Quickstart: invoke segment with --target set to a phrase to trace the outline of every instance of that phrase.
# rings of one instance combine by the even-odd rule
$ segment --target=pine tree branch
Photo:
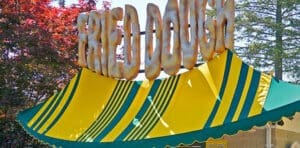
[[[247,38],[254,39],[251,41],[258,41],[256,40],[261,41],[266,41],[267,42],[274,41],[274,39],[269,39],[264,37],[260,37],[256,35],[242,35],[243,38]]]
[[[296,5],[295,7],[287,8],[284,10],[283,9],[282,15],[283,15],[290,12],[295,11],[297,11]]]
[[[255,9],[257,10],[247,9],[242,8],[240,9],[236,9],[236,12],[242,12],[249,11],[261,14],[268,15],[275,17],[277,15],[274,13],[269,12],[271,11],[263,11],[262,9],[262,11]]]
[[[245,6],[248,7],[261,8],[267,9],[265,10],[270,10],[275,12],[276,10],[276,5],[275,3],[274,5],[272,0],[271,2],[273,3],[270,3],[264,2],[264,3],[252,1],[250,3],[248,0],[249,5]],[[263,4],[269,6],[267,7],[262,7],[263,5]],[[239,5],[238,3],[237,5]]]
[[[296,13],[298,12],[286,15],[282,15],[285,17],[289,18],[295,16],[300,16],[300,12]]]
[[[275,13],[271,13],[271,11],[269,12],[256,10],[253,12],[265,15],[269,15],[275,17],[277,15]]]

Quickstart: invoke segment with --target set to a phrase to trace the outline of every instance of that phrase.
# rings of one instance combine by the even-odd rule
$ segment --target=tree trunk
[[[275,77],[281,80],[282,79],[283,67],[282,65],[283,61],[283,38],[282,40],[283,35],[283,31],[282,16],[282,0],[277,0],[276,9],[276,48],[274,54],[275,73]]]
[[[59,0],[59,6],[62,8],[66,7],[65,6],[65,0]]]

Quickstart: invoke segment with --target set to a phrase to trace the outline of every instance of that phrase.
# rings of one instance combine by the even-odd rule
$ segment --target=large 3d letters
[[[195,65],[197,61],[198,49],[198,45],[197,26],[197,8],[198,2],[195,0],[180,0],[180,8],[179,6],[180,11],[179,15],[180,21],[180,38],[181,48],[183,55],[183,64],[185,68],[190,69],[194,68],[194,64]],[[189,30],[189,24],[188,19],[189,17],[190,19],[190,35],[189,33],[188,28]],[[189,40],[190,36],[191,36],[190,42]],[[188,18],[188,13],[190,15]]]
[[[204,60],[210,60],[212,59],[215,52],[214,49],[215,49],[216,39],[216,25],[215,20],[211,19],[213,18],[209,18],[206,20],[205,14],[206,10],[207,0],[199,0],[198,19],[198,27],[199,31],[198,31],[200,50],[201,54]],[[210,34],[209,42],[206,34],[206,29],[208,29]]]
[[[124,78],[130,80],[136,77],[139,71],[140,65],[140,29],[139,22],[136,10],[133,6],[129,5],[126,5],[125,8],[124,28],[124,58],[125,56],[124,63]],[[132,33],[132,43],[131,40],[131,31]]]
[[[147,13],[146,32],[145,43],[146,47],[145,52],[145,72],[146,78],[150,79],[151,80],[156,78],[160,74],[161,68],[161,60],[162,40],[162,22],[161,15],[159,9],[156,5],[152,4],[148,4],[147,7]],[[155,23],[155,25],[156,33],[155,31],[156,43],[155,49],[153,52],[153,23]]]
[[[87,37],[88,36],[87,33],[86,26],[88,18],[88,13],[80,13],[77,20],[78,36],[78,64],[83,67],[85,67],[87,66],[86,57],[86,51]]]
[[[225,4],[224,1],[225,0],[217,0],[216,4],[217,10],[217,14],[216,23],[217,27],[216,28],[217,33],[216,36],[217,40],[215,50],[216,48],[216,52],[221,53],[225,50],[225,48],[229,49],[233,49],[234,43],[234,18],[235,14],[234,9],[234,0],[226,0]],[[211,0],[212,2],[213,4],[215,0]],[[224,33],[224,29],[226,28],[225,34]],[[225,35],[225,39],[224,38]]]
[[[122,20],[123,16],[123,9],[121,8],[116,8],[112,9],[109,19],[109,42],[108,69],[108,76],[114,78],[123,78],[122,70],[123,68],[123,63],[117,61],[116,58],[116,51],[117,45],[120,45],[122,37],[122,32],[117,26],[117,21]]]
[[[177,0],[168,0],[168,1],[165,12],[163,18],[163,45],[161,58],[162,60],[162,65],[165,72],[170,75],[176,75],[180,68],[181,60],[180,39],[179,15],[178,4]],[[171,44],[170,46],[171,32],[171,22],[173,26],[173,52],[172,54],[170,50]]]
[[[110,19],[110,10],[105,10],[101,15],[101,41],[102,45],[101,54],[101,66],[102,73],[104,76],[108,76],[108,67],[109,43],[109,39],[108,37],[109,33],[109,29],[110,23],[109,25]]]
[[[147,79],[152,80],[158,77],[162,68],[168,75],[176,75],[182,65],[188,69],[193,69],[197,61],[198,53],[199,49],[203,59],[208,61],[214,58],[216,54],[221,53],[226,49],[232,49],[234,42],[234,0],[179,0],[180,4],[178,6],[178,0],[168,0],[163,19],[159,10],[155,4],[147,4],[147,16],[145,40],[145,75]],[[78,35],[79,44],[78,47],[78,62],[80,66],[89,68],[99,74],[113,78],[132,80],[138,75],[141,62],[141,51],[140,28],[138,16],[136,9],[130,5],[125,5],[123,41],[124,41],[124,61],[116,59],[116,47],[121,44],[122,36],[122,31],[117,25],[117,21],[122,21],[123,17],[123,9],[119,7],[111,10],[97,11],[93,10],[89,13],[82,13],[78,16],[77,25],[79,34]],[[212,7],[216,7],[217,12],[216,19],[210,17],[206,17],[207,2]],[[155,50],[154,47],[153,32],[155,35]],[[88,53],[85,49],[88,44]],[[172,38],[174,43],[170,43]]]
[[[100,20],[101,18],[100,13],[94,10],[90,12],[88,22],[88,54],[87,56],[88,66],[91,70],[95,70],[98,74],[101,74],[101,58],[100,60],[101,52],[101,46],[100,41],[101,31]]]

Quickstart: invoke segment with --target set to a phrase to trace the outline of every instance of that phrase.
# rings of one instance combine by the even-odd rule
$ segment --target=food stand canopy
[[[27,132],[42,141],[56,146],[69,147],[152,147],[176,146],[181,143],[203,142],[210,138],[219,138],[225,134],[232,135],[241,130],[248,130],[255,126],[261,126],[270,121],[278,121],[284,116],[292,116],[295,112],[300,111],[300,86],[281,81],[261,72],[246,64],[231,51],[226,51],[214,59],[187,72],[164,79],[137,81],[117,80],[98,75],[90,70],[83,68],[70,82],[65,88],[42,103],[34,107],[19,113],[17,119]]]

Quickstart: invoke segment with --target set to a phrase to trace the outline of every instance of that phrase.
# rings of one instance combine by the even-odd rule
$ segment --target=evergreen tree
[[[237,53],[249,63],[257,67],[266,72],[274,71],[277,78],[282,79],[285,74],[291,80],[299,83],[300,77],[300,4],[300,0],[241,0],[236,2],[236,26],[237,32],[235,36],[236,46],[235,48]]]

